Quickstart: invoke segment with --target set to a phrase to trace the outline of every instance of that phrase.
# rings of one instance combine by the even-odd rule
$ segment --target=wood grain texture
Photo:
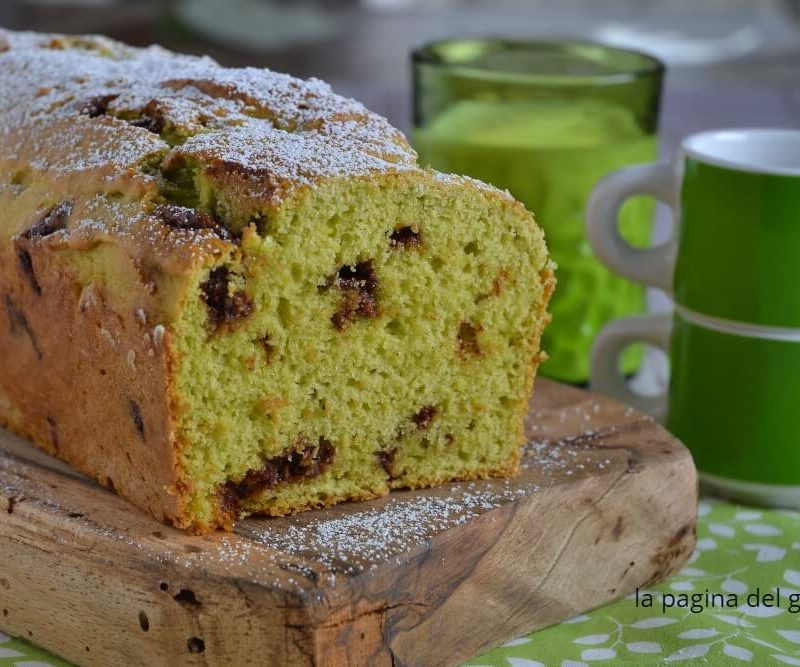
[[[0,433],[0,627],[80,664],[217,665],[451,665],[523,632],[543,627],[621,597],[676,570],[689,556],[695,542],[696,474],[689,452],[654,421],[610,400],[540,379],[525,426],[528,437],[521,474],[515,479],[453,484],[439,489],[393,493],[390,497],[277,519],[247,519],[231,535],[190,536],[160,524],[121,499],[10,434]]]

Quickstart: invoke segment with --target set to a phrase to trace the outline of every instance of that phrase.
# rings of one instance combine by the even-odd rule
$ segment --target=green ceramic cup
[[[642,165],[617,172],[599,183],[589,201],[586,233],[597,256],[614,271],[636,281],[667,290],[676,302],[674,315],[659,313],[615,321],[598,334],[592,353],[592,386],[660,418],[692,450],[703,484],[712,491],[744,501],[800,508],[800,289],[800,130],[745,129],[712,131],[691,136],[683,141],[680,158],[673,164]],[[663,245],[642,251],[626,244],[617,230],[617,211],[627,196],[649,193],[669,205],[675,213],[674,236]],[[618,356],[632,342],[647,342],[668,352],[671,370],[669,391],[661,396],[642,396],[633,392],[618,370]]]

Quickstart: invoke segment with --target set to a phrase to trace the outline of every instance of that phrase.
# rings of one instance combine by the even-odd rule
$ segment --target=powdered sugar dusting
[[[510,483],[487,483],[450,486],[448,495],[424,493],[401,499],[391,497],[383,504],[360,511],[309,520],[301,515],[289,519],[286,525],[269,525],[276,522],[261,522],[250,527],[247,533],[249,537],[258,543],[291,555],[312,556],[328,570],[352,573],[409,554],[441,532],[466,523],[484,513],[495,509],[524,495],[530,491]]]
[[[454,185],[469,185],[473,187],[502,197],[509,201],[516,201],[507,189],[502,190],[494,186],[474,178],[467,175],[462,175],[438,172],[435,172],[435,178],[442,183]]]
[[[254,171],[269,170],[289,188],[324,177],[356,175],[385,170],[416,169],[415,155],[401,134],[380,117],[353,100],[335,95],[327,84],[315,79],[305,81],[264,69],[221,67],[211,59],[173,54],[157,47],[135,49],[98,37],[75,38],[0,30],[0,40],[9,46],[0,56],[0,159],[13,159],[24,147],[34,168],[56,172],[84,171],[113,164],[130,166],[159,150],[167,151],[171,144],[152,131],[127,121],[157,113],[166,131],[188,139],[185,153],[209,152],[220,159],[231,160]],[[59,141],[65,149],[53,151],[52,128],[60,124]],[[31,145],[24,136],[34,131]]]
[[[556,442],[550,441],[530,441],[525,448],[525,455],[522,460],[522,467],[526,470],[533,470],[546,475],[554,475],[558,474],[568,476],[581,475],[591,472],[603,471],[612,465],[612,460],[604,455],[600,447],[596,452],[587,451],[586,447],[580,446],[576,447],[574,442],[569,439]]]

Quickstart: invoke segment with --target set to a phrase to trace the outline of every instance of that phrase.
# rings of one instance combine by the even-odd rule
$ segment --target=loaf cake
[[[0,31],[0,355],[0,422],[162,520],[197,534],[230,526],[247,514],[281,515],[343,501],[373,498],[396,488],[426,487],[448,481],[510,475],[517,471],[523,416],[541,354],[538,346],[555,280],[542,235],[531,214],[507,194],[476,181],[421,168],[403,135],[355,101],[336,96],[326,84],[258,69],[228,69],[207,58],[177,55],[157,47],[137,49],[102,38]]]

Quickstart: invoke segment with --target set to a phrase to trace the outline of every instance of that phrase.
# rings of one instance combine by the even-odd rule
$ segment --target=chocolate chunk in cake
[[[208,280],[201,286],[204,300],[208,308],[209,318],[214,325],[228,324],[247,317],[254,311],[254,304],[242,289],[231,292],[229,288],[230,272],[227,267],[222,266],[214,269],[210,272]]]

